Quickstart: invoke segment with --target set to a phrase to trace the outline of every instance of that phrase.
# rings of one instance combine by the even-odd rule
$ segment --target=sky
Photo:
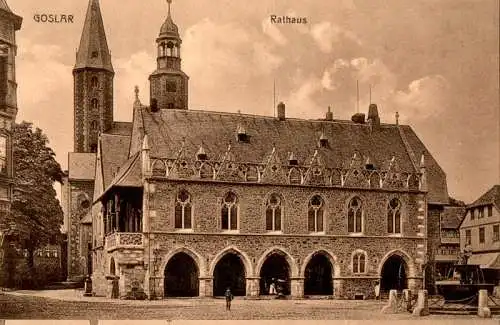
[[[410,124],[446,173],[450,196],[470,203],[495,184],[500,184],[499,21],[499,0],[334,0],[330,1],[270,0],[172,0],[172,16],[179,29],[183,41],[181,50],[183,70],[189,75],[189,108],[264,115],[273,115],[273,82],[277,100],[285,102],[288,116],[313,119],[322,118],[330,105],[336,119],[349,119],[357,110],[356,82],[359,83],[359,111],[367,113],[371,89],[372,102],[377,103],[382,122],[395,124],[395,113],[399,112],[400,124]],[[62,167],[67,169],[67,153],[73,150],[73,82],[72,71],[88,4],[88,0],[7,0],[12,10],[24,18],[22,29],[17,34],[18,121],[31,121],[46,133]],[[141,102],[149,104],[149,75],[156,66],[156,38],[167,13],[166,0],[126,0],[99,0],[115,71],[114,88],[114,120],[131,121],[135,85],[139,86]],[[74,24],[37,23],[32,17],[36,14],[74,14]],[[308,24],[272,24],[271,15],[306,18]]]

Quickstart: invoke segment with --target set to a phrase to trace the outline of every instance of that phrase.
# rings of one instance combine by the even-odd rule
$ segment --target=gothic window
[[[98,108],[98,100],[94,98],[91,101],[91,107],[93,110],[97,110]]]
[[[364,252],[357,252],[353,255],[352,262],[352,272],[356,274],[365,273],[366,267],[366,257]]]
[[[238,230],[238,198],[234,193],[230,192],[225,195],[222,202],[221,217],[221,228],[224,230]]]
[[[175,228],[180,229],[192,229],[192,209],[191,196],[187,191],[183,190],[178,193],[176,200],[175,211]]]
[[[0,135],[0,173],[6,173],[7,169],[7,137],[4,135]]]
[[[389,234],[400,234],[401,232],[401,204],[400,202],[396,197],[389,202],[387,212],[387,224],[388,228],[387,229]]]
[[[309,203],[308,214],[308,231],[313,232],[320,232],[324,231],[323,222],[324,206],[324,202],[320,195],[316,195],[311,198]]]
[[[99,55],[98,51],[94,51],[91,53],[91,57],[93,58],[97,58]]]
[[[166,84],[166,91],[169,92],[176,92],[177,85],[175,81],[167,81]]]
[[[91,88],[94,90],[98,89],[99,84],[98,79],[97,77],[92,77],[91,82]]]
[[[282,229],[281,225],[282,221],[282,202],[280,196],[276,194],[272,194],[268,199],[266,205],[266,231],[281,231]]]
[[[349,202],[348,209],[348,232],[351,233],[361,233],[362,231],[362,204],[361,200],[357,197],[355,197]]]
[[[98,126],[97,120],[96,122],[95,120],[91,122],[91,129],[93,130],[97,130]]]
[[[168,103],[167,105],[167,109],[174,109],[174,104],[172,103]]]

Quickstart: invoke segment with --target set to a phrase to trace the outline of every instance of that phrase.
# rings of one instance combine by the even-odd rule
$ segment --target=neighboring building
[[[441,216],[440,229],[440,243],[436,248],[435,259],[437,275],[443,278],[447,277],[449,275],[451,267],[459,261],[460,249],[460,234],[459,227],[461,222],[464,217],[466,209],[465,207],[446,206]]]
[[[7,231],[9,224],[8,217],[12,201],[13,185],[13,163],[12,136],[11,132],[17,113],[17,86],[15,68],[15,58],[17,53],[16,36],[16,31],[20,30],[22,22],[22,18],[13,13],[4,0],[0,0],[0,266],[3,266],[3,245],[9,242],[9,234]],[[3,267],[0,267],[0,279],[2,276]]]
[[[495,185],[488,191],[467,207],[466,215],[460,226],[460,245],[462,252],[467,245],[469,245],[473,255],[468,259],[468,264],[478,264],[490,273],[496,273],[495,277],[498,277],[498,272],[490,272],[496,269],[500,271],[500,185]]]
[[[97,0],[90,0],[74,72],[75,84],[75,153],[69,153],[68,177],[63,191],[68,229],[68,271],[76,278],[91,272],[95,294],[109,296],[117,288],[120,298],[143,290],[148,296],[221,296],[228,285],[236,295],[253,296],[267,294],[271,281],[277,281],[286,293],[294,296],[315,295],[332,295],[337,298],[372,298],[375,280],[381,280],[383,290],[422,287],[423,273],[429,243],[427,221],[431,217],[438,220],[438,232],[441,212],[448,201],[445,175],[410,126],[381,123],[376,105],[370,105],[366,121],[364,113],[355,115],[352,121],[334,120],[331,112],[326,113],[325,119],[311,120],[288,118],[283,102],[277,106],[277,118],[244,114],[188,110],[188,78],[181,68],[181,37],[169,11],[157,40],[157,68],[150,76],[149,105],[142,105],[137,88],[132,123],[112,121],[112,67]]]

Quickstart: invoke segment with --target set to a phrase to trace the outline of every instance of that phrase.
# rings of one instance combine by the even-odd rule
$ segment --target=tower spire
[[[172,0],[167,0],[168,6],[168,15],[170,18],[171,14],[171,6]]]
[[[102,17],[99,2],[99,0],[89,0],[88,7],[82,33],[80,42],[76,57],[76,63],[74,69],[91,68],[103,69],[108,71],[113,72],[113,69],[111,61],[111,55],[108,46]]]

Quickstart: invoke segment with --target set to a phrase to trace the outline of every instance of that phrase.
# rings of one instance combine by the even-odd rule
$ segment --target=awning
[[[473,264],[480,265],[481,268],[491,268],[500,269],[500,253],[483,253],[481,254],[475,254],[470,257],[467,262],[467,264]]]

